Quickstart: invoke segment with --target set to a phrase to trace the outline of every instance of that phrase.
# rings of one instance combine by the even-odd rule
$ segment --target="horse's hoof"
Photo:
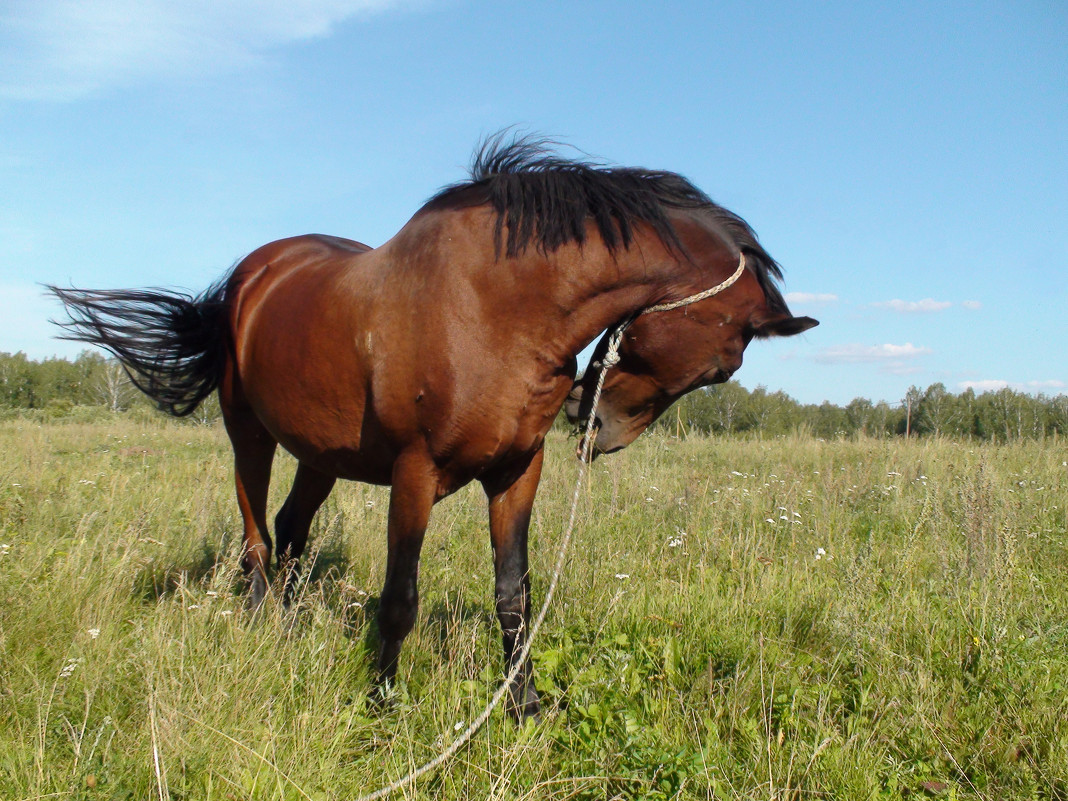
[[[246,604],[247,611],[251,614],[257,613],[262,607],[267,594],[267,585],[266,580],[262,574],[257,572],[253,574],[250,580],[249,594]]]
[[[508,712],[518,723],[523,723],[528,720],[541,721],[541,705],[539,696],[532,683],[526,686],[525,692],[514,689],[509,695],[510,701]]]
[[[396,705],[398,692],[391,681],[379,681],[373,687],[368,697],[370,708],[380,714],[384,714],[392,710]]]

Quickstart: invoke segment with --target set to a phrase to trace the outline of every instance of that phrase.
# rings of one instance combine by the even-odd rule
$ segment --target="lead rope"
[[[619,324],[609,337],[593,397],[579,453],[580,459],[568,522],[557,555],[556,563],[543,603],[518,656],[503,682],[491,698],[482,713],[436,757],[410,772],[405,776],[376,791],[359,797],[355,801],[376,801],[412,783],[422,776],[442,765],[465,746],[490,717],[525,664],[536,636],[545,618],[562,574],[565,560],[574,529],[583,477],[589,461],[597,408],[608,369],[619,362],[618,352],[625,330],[636,317],[653,312],[666,311],[693,303],[724,291],[739,279],[745,268],[744,252],[740,257],[738,269],[725,281],[711,288],[679,300],[649,307],[633,317]]]

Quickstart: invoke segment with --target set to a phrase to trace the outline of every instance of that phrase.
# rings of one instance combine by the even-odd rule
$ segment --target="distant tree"
[[[961,407],[957,398],[947,391],[943,383],[935,383],[928,387],[918,401],[914,414],[917,430],[937,436],[958,433],[958,424],[961,419]]]
[[[917,386],[911,386],[906,393],[902,401],[902,405],[905,411],[904,426],[903,432],[906,438],[911,436],[915,422],[916,414],[918,410],[919,403],[923,395],[922,391]]]
[[[1047,399],[1048,412],[1047,423],[1048,430],[1050,434],[1056,434],[1061,436],[1068,435],[1068,395],[1059,395]]]
[[[221,418],[221,408],[218,399],[218,393],[213,393],[202,401],[190,417],[194,421],[203,425],[209,425],[217,420]]]
[[[896,431],[898,418],[902,417],[902,410],[893,408],[885,401],[881,401],[873,407],[873,430],[881,437],[885,437],[893,435]]]
[[[112,412],[126,411],[138,391],[129,378],[121,364],[115,359],[109,359],[102,362],[94,377],[93,382],[94,395],[98,401]]]
[[[0,353],[0,404],[11,407],[34,408],[38,398],[36,375],[34,368],[24,353],[18,352],[14,354]]]
[[[865,398],[857,397],[846,406],[845,412],[852,433],[857,433],[870,436],[875,418],[875,409],[871,401]]]
[[[738,427],[741,421],[741,412],[747,402],[749,393],[737,382],[733,380],[717,386],[708,393],[710,409],[713,415],[715,430],[727,433],[733,433]]]
[[[1009,442],[1020,437],[1022,426],[1022,416],[1016,392],[1010,388],[1006,387],[990,394],[990,409],[994,425],[990,428],[1004,434],[1004,441]]]
[[[747,427],[756,429],[766,435],[781,434],[793,429],[796,424],[797,403],[785,393],[781,391],[769,393],[765,386],[759,386],[749,394],[745,402],[744,415],[746,419]]]
[[[814,407],[815,413],[812,428],[814,435],[824,439],[832,439],[846,435],[850,430],[849,420],[845,409],[825,400],[819,407]]]

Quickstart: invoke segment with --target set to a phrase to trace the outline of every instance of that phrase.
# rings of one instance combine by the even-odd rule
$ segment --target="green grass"
[[[593,465],[567,570],[535,651],[537,682],[549,709],[542,723],[519,728],[498,714],[450,764],[395,797],[527,799],[685,798],[690,799],[1068,798],[1068,449],[1056,441],[999,447],[952,442],[672,439],[657,434]],[[502,673],[484,498],[476,484],[437,506],[423,552],[421,620],[405,646],[396,703],[383,713],[368,704],[374,644],[371,618],[382,576],[387,490],[351,484],[339,486],[317,519],[296,621],[274,606],[256,623],[245,617],[237,560],[240,532],[226,440],[219,428],[117,419],[109,423],[0,422],[0,799],[347,799],[377,788],[436,754],[458,727],[478,714]],[[567,513],[574,473],[573,444],[554,434],[531,531],[535,595],[541,599]],[[294,463],[278,459],[271,511],[283,499]]]

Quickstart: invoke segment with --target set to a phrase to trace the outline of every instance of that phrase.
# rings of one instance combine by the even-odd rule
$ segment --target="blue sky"
[[[462,0],[4,0],[0,19],[0,351],[75,356],[79,347],[51,339],[58,308],[40,293],[41,281],[86,287],[171,286],[200,291],[255,246],[284,236],[319,231],[381,245],[440,186],[460,179],[478,138],[511,124],[553,136],[612,163],[675,170],[749,221],[786,273],[785,290],[795,313],[816,316],[823,324],[799,338],[751,345],[738,378],[745,386],[784,390],[801,401],[845,403],[858,396],[897,402],[910,385],[1017,389],[1055,394],[1068,390],[1068,7],[1058,2],[953,3],[573,2],[490,3]]]

